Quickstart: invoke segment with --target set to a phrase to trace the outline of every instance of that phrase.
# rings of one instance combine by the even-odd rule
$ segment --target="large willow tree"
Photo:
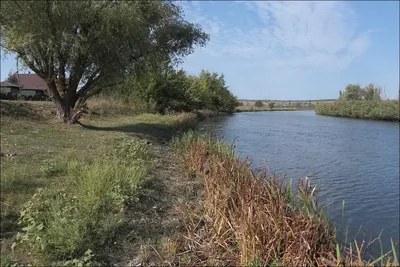
[[[194,46],[204,46],[209,38],[199,27],[184,20],[181,9],[171,1],[52,1],[1,1],[0,17],[1,21],[1,46],[8,52],[16,53],[18,58],[28,67],[47,82],[48,92],[56,106],[59,119],[65,123],[76,123],[81,114],[83,105],[89,97],[98,94],[102,90],[110,90],[125,74],[134,70],[142,62],[151,59],[156,61],[161,60],[176,61],[193,52]]]

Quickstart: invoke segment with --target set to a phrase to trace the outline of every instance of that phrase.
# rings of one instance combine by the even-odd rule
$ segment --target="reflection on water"
[[[236,138],[236,144],[237,150],[242,157],[249,157],[255,169],[265,167],[266,162],[271,171],[278,174],[285,174],[289,177],[295,179],[306,176],[311,177],[320,187],[321,200],[330,204],[326,209],[328,216],[339,225],[342,220],[341,203],[345,200],[344,224],[349,226],[349,237],[355,237],[361,225],[363,227],[358,236],[368,242],[370,235],[377,236],[382,229],[383,244],[386,251],[390,249],[390,236],[395,240],[399,239],[399,123],[360,120],[341,118],[318,116],[312,111],[281,111],[277,112],[262,112],[240,113],[229,116],[222,116],[203,122],[202,128],[213,131],[213,135],[231,142]]]

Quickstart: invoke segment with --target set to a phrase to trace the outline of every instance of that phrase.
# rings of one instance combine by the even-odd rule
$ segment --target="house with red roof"
[[[33,74],[27,73],[29,74],[18,74],[16,75],[18,80],[21,92],[21,96],[29,100],[43,100],[46,96],[46,91],[47,87],[46,83],[42,78],[35,74]]]
[[[18,95],[24,99],[29,100],[44,100],[48,94],[46,92],[47,86],[45,81],[37,75],[29,73],[27,74],[15,74],[16,78],[17,78],[18,84],[13,84],[5,81],[1,83],[1,91],[3,96],[3,90],[5,94],[10,93],[9,95],[12,96],[12,99],[15,99],[15,95],[17,88],[19,92]]]

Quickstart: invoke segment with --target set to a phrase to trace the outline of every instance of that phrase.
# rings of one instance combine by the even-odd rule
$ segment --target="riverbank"
[[[245,106],[240,106],[235,109],[235,112],[239,113],[240,112],[252,112],[271,111],[289,111],[308,110],[312,110],[312,108],[304,108],[286,107],[275,107],[272,109],[271,109],[268,107],[263,107]]]
[[[179,253],[185,255],[192,265],[277,266],[373,266],[377,264],[384,266],[398,266],[393,240],[392,250],[375,260],[368,255],[368,249],[377,239],[366,243],[354,241],[339,243],[335,226],[329,222],[318,202],[318,189],[312,186],[309,179],[300,179],[294,188],[291,180],[270,174],[266,168],[254,173],[249,161],[239,159],[234,147],[224,142],[213,140],[207,135],[189,132],[180,139],[174,140],[173,145],[180,151],[187,171],[193,174],[193,179],[202,181],[202,201],[190,203],[181,209],[186,219],[186,233]]]
[[[82,120],[82,125],[62,125],[38,110],[42,119],[23,117],[16,107],[11,115],[1,116],[2,136],[1,143],[2,151],[11,156],[3,158],[1,180],[2,264],[15,262],[45,265],[52,263],[89,266],[97,262],[108,265],[135,266],[140,264],[157,265],[182,265],[197,266],[201,264],[243,264],[257,266],[263,263],[288,264],[313,264],[324,266],[339,262],[342,255],[336,254],[335,231],[316,205],[314,191],[308,181],[299,184],[300,189],[296,194],[289,183],[262,173],[255,178],[249,164],[238,160],[233,149],[226,144],[192,132],[185,135],[177,134],[196,127],[200,115],[190,114],[161,115],[151,114],[121,115],[91,115]],[[349,261],[358,261],[357,256],[345,258]],[[339,247],[340,254],[347,255],[344,248]],[[44,188],[33,197],[38,188]]]
[[[343,100],[332,103],[324,103],[316,105],[315,110],[316,114],[320,115],[341,117],[345,117],[361,119],[378,120],[382,120],[400,122],[399,101],[395,100],[367,101],[360,100],[348,101]]]
[[[81,125],[62,125],[54,118],[52,103],[40,102],[20,102],[2,101],[1,127],[2,131],[1,146],[2,150],[1,169],[1,250],[2,266],[17,264],[49,265],[53,263],[69,266],[88,265],[98,262],[126,266],[132,264],[158,262],[155,252],[163,249],[160,243],[167,245],[169,237],[179,229],[181,220],[174,210],[174,205],[185,200],[186,178],[176,161],[178,156],[166,145],[173,136],[196,126],[198,122],[211,114],[202,112],[170,115],[142,114],[109,114],[97,115],[93,112],[81,121]],[[108,107],[102,107],[106,112]]]

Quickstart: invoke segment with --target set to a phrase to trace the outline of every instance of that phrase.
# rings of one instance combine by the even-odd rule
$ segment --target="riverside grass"
[[[111,264],[108,247],[116,239],[125,241],[120,237],[126,227],[131,230],[132,218],[126,215],[126,210],[141,204],[138,198],[149,193],[150,188],[142,188],[142,184],[154,182],[148,179],[153,168],[154,158],[148,152],[149,148],[158,148],[160,143],[168,141],[171,137],[196,126],[200,115],[188,113],[170,115],[142,114],[133,116],[109,114],[97,115],[93,114],[82,120],[82,125],[70,125],[66,127],[55,121],[48,103],[2,101],[2,117],[1,121],[2,135],[1,142],[2,152],[13,152],[14,156],[1,158],[1,240],[2,244],[1,257],[1,266],[22,266],[27,263],[36,266],[48,266],[52,264],[70,266],[92,266],[102,263],[106,265]]]
[[[321,103],[315,106],[315,110],[316,114],[320,115],[333,116],[354,118],[363,119],[379,120],[394,121],[398,122],[400,118],[399,100],[385,100],[375,101],[355,100],[351,101],[345,100],[341,100],[333,103]]]
[[[353,242],[351,247],[341,246],[337,243],[335,226],[328,221],[318,203],[318,191],[316,187],[312,187],[309,179],[298,180],[297,189],[293,191],[292,182],[268,174],[266,169],[254,175],[248,160],[240,160],[233,146],[218,140],[211,140],[210,135],[188,132],[180,139],[175,139],[172,144],[182,152],[186,169],[195,174],[203,181],[203,189],[202,202],[192,203],[180,208],[186,219],[186,232],[178,242],[179,262],[189,266],[208,265],[263,266],[373,266],[377,264],[384,266],[399,266],[394,246],[391,251],[376,259],[365,260],[366,245]]]
[[[108,265],[106,248],[115,234],[120,232],[127,219],[121,210],[138,200],[137,196],[142,193],[141,184],[147,179],[144,172],[126,169],[118,170],[119,163],[126,164],[135,158],[142,170],[152,169],[146,165],[153,160],[146,156],[145,142],[134,137],[137,133],[150,134],[163,138],[178,133],[180,137],[185,129],[195,127],[197,114],[183,114],[163,116],[152,114],[144,114],[133,117],[93,117],[87,122],[94,129],[85,129],[78,125],[60,128],[47,121],[34,121],[22,119],[18,111],[19,119],[2,117],[2,149],[18,151],[17,156],[2,160],[2,227],[6,217],[10,233],[15,230],[20,231],[19,244],[13,248],[20,253],[19,262],[41,266],[53,263],[68,266],[94,266],[99,264]],[[327,240],[326,247],[327,256],[318,258],[314,265],[335,265],[358,266],[367,247],[362,244],[348,248],[332,243],[335,229],[327,222],[319,208],[308,200],[316,197],[317,190],[311,187],[310,180],[298,184],[305,194],[300,190],[294,191],[290,182],[272,177],[265,183],[265,175],[253,175],[247,161],[239,161],[234,146],[191,131],[172,142],[184,158],[191,175],[202,177],[200,194],[207,196],[208,202],[202,201],[195,197],[180,207],[185,223],[186,232],[172,240],[168,235],[162,243],[162,249],[157,252],[158,247],[151,245],[151,251],[156,251],[157,257],[169,260],[159,264],[169,264],[197,266],[201,263],[215,264],[242,263],[254,266],[269,264],[277,266],[287,262],[299,263],[314,259],[306,252],[301,250],[305,243],[301,243],[302,234],[316,255],[324,254],[310,241],[321,242],[310,230],[316,227],[320,235]],[[24,211],[21,221],[28,229],[14,229],[13,221],[8,216],[19,212]],[[388,252],[374,261],[382,265],[389,266],[393,252]],[[6,261],[2,251],[2,266],[18,266],[18,262]],[[115,158],[103,154],[113,150],[124,156]],[[37,160],[43,164],[36,171],[30,168]],[[64,231],[63,239],[57,234],[66,225],[71,231]],[[248,201],[252,210],[246,211],[243,201]],[[235,220],[235,212],[243,212],[240,220]],[[305,258],[290,257],[300,251]],[[34,189],[45,187],[33,198]],[[108,169],[106,177],[100,172],[103,168]],[[151,253],[143,249],[143,259]],[[225,200],[232,200],[228,204],[221,202],[220,197]],[[43,205],[50,205],[46,212],[42,210]],[[239,226],[239,234],[231,231]],[[76,198],[89,205],[80,205]],[[47,218],[45,229],[42,222],[43,218]],[[262,222],[265,218],[271,219],[269,223]],[[120,139],[129,133],[129,139]],[[70,139],[76,140],[71,148]],[[213,204],[219,205],[217,209],[213,208]],[[212,179],[206,184],[205,178]],[[296,223],[290,224],[294,217]],[[64,215],[58,220],[58,214]]]

